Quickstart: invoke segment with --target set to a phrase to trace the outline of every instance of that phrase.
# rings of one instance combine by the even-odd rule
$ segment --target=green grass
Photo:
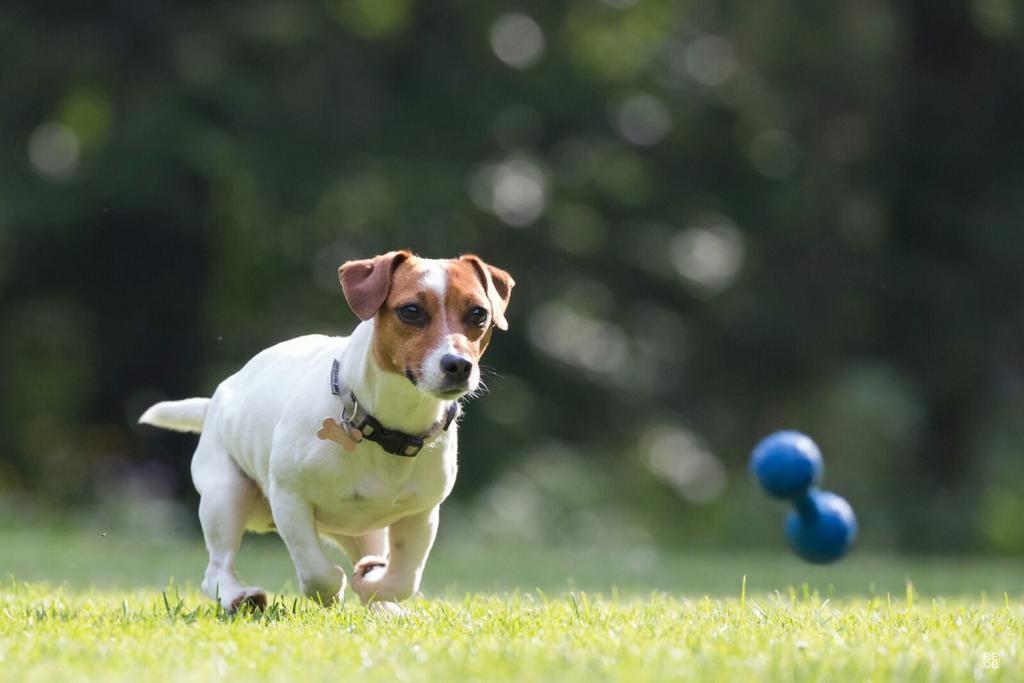
[[[111,535],[0,531],[0,572],[14,577],[0,584],[0,681],[286,680],[433,681],[470,680],[517,681],[816,680],[1021,680],[1024,621],[1019,566],[1007,562],[855,557],[832,568],[810,568],[786,557],[683,553],[657,556],[654,562],[632,567],[621,554],[444,545],[438,548],[428,570],[424,597],[408,604],[407,615],[396,617],[367,612],[350,597],[338,608],[322,609],[294,596],[288,556],[278,541],[249,542],[242,555],[244,575],[279,593],[266,613],[227,616],[191,587],[204,565],[198,542],[161,543]],[[994,652],[999,669],[985,668]]]

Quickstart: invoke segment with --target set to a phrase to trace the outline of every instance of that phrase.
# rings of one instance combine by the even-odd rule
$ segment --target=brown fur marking
[[[374,352],[378,364],[385,370],[403,375],[410,369],[415,379],[419,379],[424,359],[448,337],[457,351],[475,362],[479,361],[490,339],[490,318],[483,328],[466,321],[467,315],[472,306],[481,306],[493,316],[494,305],[472,263],[462,259],[452,259],[443,262],[447,278],[444,303],[440,301],[436,292],[423,283],[430,266],[414,255],[398,264],[393,273],[389,292],[385,301],[377,313]],[[427,321],[424,326],[409,325],[399,319],[395,311],[406,304],[416,304],[426,313]]]

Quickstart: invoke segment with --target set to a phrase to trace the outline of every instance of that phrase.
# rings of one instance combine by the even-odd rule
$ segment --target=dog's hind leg
[[[365,557],[354,567],[352,581],[353,590],[365,604],[376,603],[394,603],[408,598],[418,592],[424,567],[435,538],[439,519],[439,507],[406,517],[393,522],[388,529],[389,552],[387,557]],[[390,604],[387,611],[394,611],[394,607]]]
[[[235,561],[248,518],[253,511],[260,495],[258,488],[236,465],[225,450],[204,434],[192,462],[193,479],[200,496],[199,514],[209,558],[209,562],[202,584],[203,591],[210,597],[218,600],[227,611],[234,612],[244,604],[260,609],[266,608],[267,594],[260,588],[243,586],[235,574]]]
[[[383,570],[387,565],[389,550],[389,536],[387,527],[369,532],[361,536],[338,536],[334,537],[352,563],[354,571],[364,575],[377,571]],[[403,608],[393,601],[376,601],[370,604],[373,609],[387,613],[396,614],[404,613]]]

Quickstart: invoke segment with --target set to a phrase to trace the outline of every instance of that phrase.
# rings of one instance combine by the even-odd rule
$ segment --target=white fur
[[[419,387],[426,392],[436,394],[442,390],[445,380],[441,365],[441,359],[447,354],[462,355],[455,348],[451,339],[445,305],[448,280],[448,273],[445,263],[439,260],[420,260],[428,268],[420,282],[437,294],[439,305],[438,315],[442,324],[440,340],[433,350],[427,353],[419,370]],[[475,391],[479,382],[479,368],[474,362],[468,384],[469,392]]]
[[[443,308],[446,293],[448,278],[447,269],[445,263],[439,260],[420,259],[418,263],[423,264],[427,269],[421,281],[424,285],[432,290],[438,295],[440,302]]]
[[[424,391],[435,393],[441,390],[444,385],[445,378],[441,363],[443,357],[450,354],[459,356],[463,355],[455,347],[449,335],[445,334],[439,343],[424,359],[420,374],[420,385]],[[473,363],[467,386],[467,392],[475,392],[479,384],[480,374],[478,363]]]
[[[192,398],[176,401],[167,401],[158,403],[152,406],[139,418],[138,422],[177,431],[198,433],[202,431],[203,422],[210,402],[209,398]]]
[[[415,458],[397,457],[365,439],[350,453],[337,443],[316,437],[324,417],[339,417],[342,402],[330,390],[329,376],[333,359],[341,360],[341,380],[355,391],[364,409],[390,428],[421,434],[445,413],[448,404],[377,366],[372,353],[373,321],[365,321],[347,339],[314,335],[293,339],[264,350],[217,388],[200,420],[198,399],[157,404],[142,417],[151,424],[191,430],[202,423],[202,433],[192,463],[192,477],[201,496],[200,516],[211,559],[201,586],[230,610],[244,601],[265,602],[265,594],[258,588],[242,586],[235,573],[234,563],[244,530],[266,531],[275,527],[289,549],[303,593],[330,602],[337,599],[345,584],[344,572],[325,558],[321,538],[337,542],[356,566],[351,585],[363,602],[403,600],[416,592],[437,530],[439,504],[449,495],[456,477],[457,428],[455,424],[428,444]]]

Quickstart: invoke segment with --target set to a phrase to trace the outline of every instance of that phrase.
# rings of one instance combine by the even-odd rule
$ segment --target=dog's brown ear
[[[404,250],[391,252],[368,259],[348,261],[339,268],[339,279],[347,302],[354,313],[362,320],[368,320],[374,317],[385,301],[389,293],[394,272],[399,265],[411,256],[410,252]]]
[[[508,330],[508,325],[505,315],[515,281],[509,273],[486,263],[477,256],[471,254],[461,256],[460,260],[470,263],[474,268],[478,277],[482,282],[491,304],[494,323],[500,330]]]

